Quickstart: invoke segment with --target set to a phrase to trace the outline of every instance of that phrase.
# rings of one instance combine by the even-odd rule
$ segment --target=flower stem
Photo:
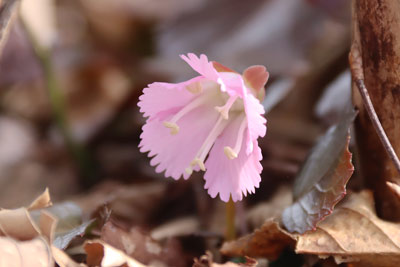
[[[84,185],[89,187],[95,176],[93,165],[89,155],[82,145],[77,142],[72,136],[66,113],[66,106],[65,97],[61,90],[57,79],[52,60],[52,54],[50,49],[39,44],[33,32],[31,32],[28,25],[21,19],[28,38],[43,70],[44,77],[49,97],[49,101],[52,109],[55,122],[61,133],[68,151],[73,158],[77,165],[80,173],[84,179]]]
[[[232,199],[231,196],[230,198],[226,205],[226,229],[225,238],[227,242],[236,238],[235,219],[235,204]]]

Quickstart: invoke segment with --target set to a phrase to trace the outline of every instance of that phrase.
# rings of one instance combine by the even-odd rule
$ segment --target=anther
[[[165,121],[164,120],[163,125],[166,127],[170,129],[170,134],[172,135],[176,135],[179,131],[180,128],[179,127],[176,123]]]
[[[227,146],[224,147],[224,152],[225,154],[228,158],[229,159],[231,160],[237,158],[238,155],[237,154],[231,147]]]
[[[202,171],[205,171],[206,169],[204,163],[201,159],[197,158],[195,158],[190,164],[191,166],[195,166],[198,165]]]

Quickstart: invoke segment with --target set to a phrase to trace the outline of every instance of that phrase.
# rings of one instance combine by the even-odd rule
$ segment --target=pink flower
[[[144,89],[138,104],[142,113],[148,118],[144,126],[139,147],[141,152],[149,152],[148,156],[153,157],[150,162],[152,166],[156,166],[156,172],[165,172],[165,176],[178,179],[182,176],[187,180],[194,171],[204,170],[205,187],[213,198],[219,193],[221,199],[227,203],[231,195],[234,202],[242,199],[243,195],[254,193],[260,182],[262,167],[260,163],[262,156],[257,139],[264,136],[266,132],[266,120],[263,116],[265,110],[256,97],[263,97],[263,88],[268,78],[268,73],[264,66],[254,66],[249,68],[241,75],[216,62],[209,62],[205,55],[198,57],[192,53],[187,56],[181,55],[182,59],[201,75],[184,82],[175,84],[155,82]]]

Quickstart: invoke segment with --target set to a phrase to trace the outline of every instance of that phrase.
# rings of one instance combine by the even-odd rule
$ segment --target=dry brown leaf
[[[48,244],[44,238],[38,237],[34,239],[27,241],[18,241],[12,238],[8,237],[0,237],[0,258],[1,266],[8,266],[23,267],[28,266],[37,267],[54,267],[54,262],[52,256],[51,251]]]
[[[186,266],[180,244],[176,239],[168,239],[163,246],[159,243],[151,238],[150,236],[136,228],[132,228],[129,232],[127,232],[117,227],[110,222],[108,222],[102,227],[101,239],[108,244],[122,251],[131,257],[136,259],[142,263],[151,265],[156,262],[163,265],[177,267],[182,266]]]
[[[0,210],[0,235],[12,237],[16,239],[21,241],[30,240],[40,235],[40,230],[38,226],[34,222],[28,212],[26,208],[20,208],[13,210],[5,210],[7,209]]]
[[[46,208],[52,205],[48,188],[46,188],[44,192],[31,203],[28,208],[29,211],[33,210]]]
[[[81,207],[84,214],[90,214],[103,205],[107,204],[114,216],[139,224],[145,222],[153,213],[156,210],[162,199],[166,190],[166,184],[157,182],[138,185],[124,185],[108,182],[106,182],[97,187],[91,192],[75,199],[74,202],[78,204]]]
[[[390,190],[394,193],[396,197],[400,199],[400,186],[397,184],[390,182],[386,182],[386,183]]]
[[[121,251],[111,246],[100,240],[92,240],[90,241],[85,241],[84,248],[87,254],[87,264],[90,266],[111,267],[127,265],[129,267],[146,267],[146,266],[131,258]]]
[[[384,221],[377,217],[374,210],[374,205],[371,191],[362,191],[364,192],[350,194],[347,199],[336,208],[333,213],[318,225],[316,231],[309,232],[298,236],[298,241],[296,247],[296,253],[315,254],[323,258],[330,256],[334,257],[337,263],[344,262],[353,262],[354,266],[379,266],[392,267],[399,266],[400,260],[400,223],[395,223]]]
[[[246,262],[244,263],[239,263],[239,264],[232,262],[227,262],[223,264],[214,263],[212,254],[209,250],[208,252],[207,250],[206,255],[201,256],[199,259],[195,258],[194,261],[193,267],[253,267],[257,266],[257,261],[254,259],[247,257],[246,258]]]
[[[264,257],[273,260],[277,259],[281,253],[284,249],[290,246],[294,246],[295,240],[293,236],[281,229],[278,223],[274,220],[270,219],[263,224],[260,229],[255,230],[253,233],[240,238],[237,240],[225,243],[223,245],[220,251],[222,254],[230,256],[241,256],[260,257]]]
[[[52,246],[51,249],[53,258],[60,267],[82,267],[87,266],[84,264],[79,264],[74,261],[62,250],[61,250],[54,246]]]
[[[339,122],[339,123],[329,128],[325,135],[321,138],[315,146],[302,167],[295,180],[293,192],[294,199],[294,203],[283,211],[282,216],[282,220],[283,224],[288,231],[302,233],[315,229],[316,225],[327,216],[332,213],[335,206],[346,194],[346,184],[352,175],[354,168],[351,161],[352,155],[348,148],[350,139],[349,131],[357,113],[349,103]]]

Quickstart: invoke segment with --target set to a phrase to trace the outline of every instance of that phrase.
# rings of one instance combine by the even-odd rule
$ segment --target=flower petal
[[[144,113],[144,117],[152,117],[157,116],[158,112],[167,111],[173,108],[180,107],[185,105],[196,96],[185,89],[185,87],[190,84],[199,81],[204,80],[204,77],[199,76],[185,82],[175,84],[171,83],[165,83],[157,82],[151,84],[147,87],[143,89],[143,94],[139,98],[138,106],[140,107],[140,112]]]
[[[251,94],[245,94],[245,97],[243,99],[246,116],[248,121],[248,125],[247,132],[248,130],[246,153],[249,154],[253,151],[253,143],[260,137],[264,137],[267,129],[266,124],[266,120],[263,115],[265,112],[264,107],[260,103],[258,99]]]
[[[246,138],[249,132],[246,131],[238,157],[234,159],[228,159],[224,152],[224,147],[229,146],[231,147],[235,144],[240,124],[243,117],[239,115],[235,120],[230,123],[223,133],[217,140],[214,145],[205,164],[206,168],[206,172],[203,178],[206,180],[205,187],[213,198],[219,193],[221,200],[228,202],[230,195],[234,201],[242,200],[243,194],[246,196],[247,192],[254,193],[261,180],[260,174],[263,168],[259,162],[262,158],[261,150],[258,146],[257,140],[252,144],[255,148],[248,156],[246,152]]]
[[[218,73],[215,69],[212,63],[208,61],[208,59],[206,55],[202,54],[198,58],[194,53],[190,53],[186,56],[181,54],[181,58],[189,64],[193,69],[206,78],[215,81],[217,81],[219,77]]]
[[[185,168],[189,167],[191,162],[214,125],[219,115],[212,106],[204,105],[193,110],[180,119],[178,123],[180,130],[176,135],[171,135],[169,130],[158,120],[150,120],[142,127],[141,141],[139,145],[141,152],[149,152],[149,157],[155,156],[150,162],[152,166],[158,165],[155,171],[159,173],[165,171],[165,176],[179,179],[183,173],[185,180],[190,176],[185,172]]]

